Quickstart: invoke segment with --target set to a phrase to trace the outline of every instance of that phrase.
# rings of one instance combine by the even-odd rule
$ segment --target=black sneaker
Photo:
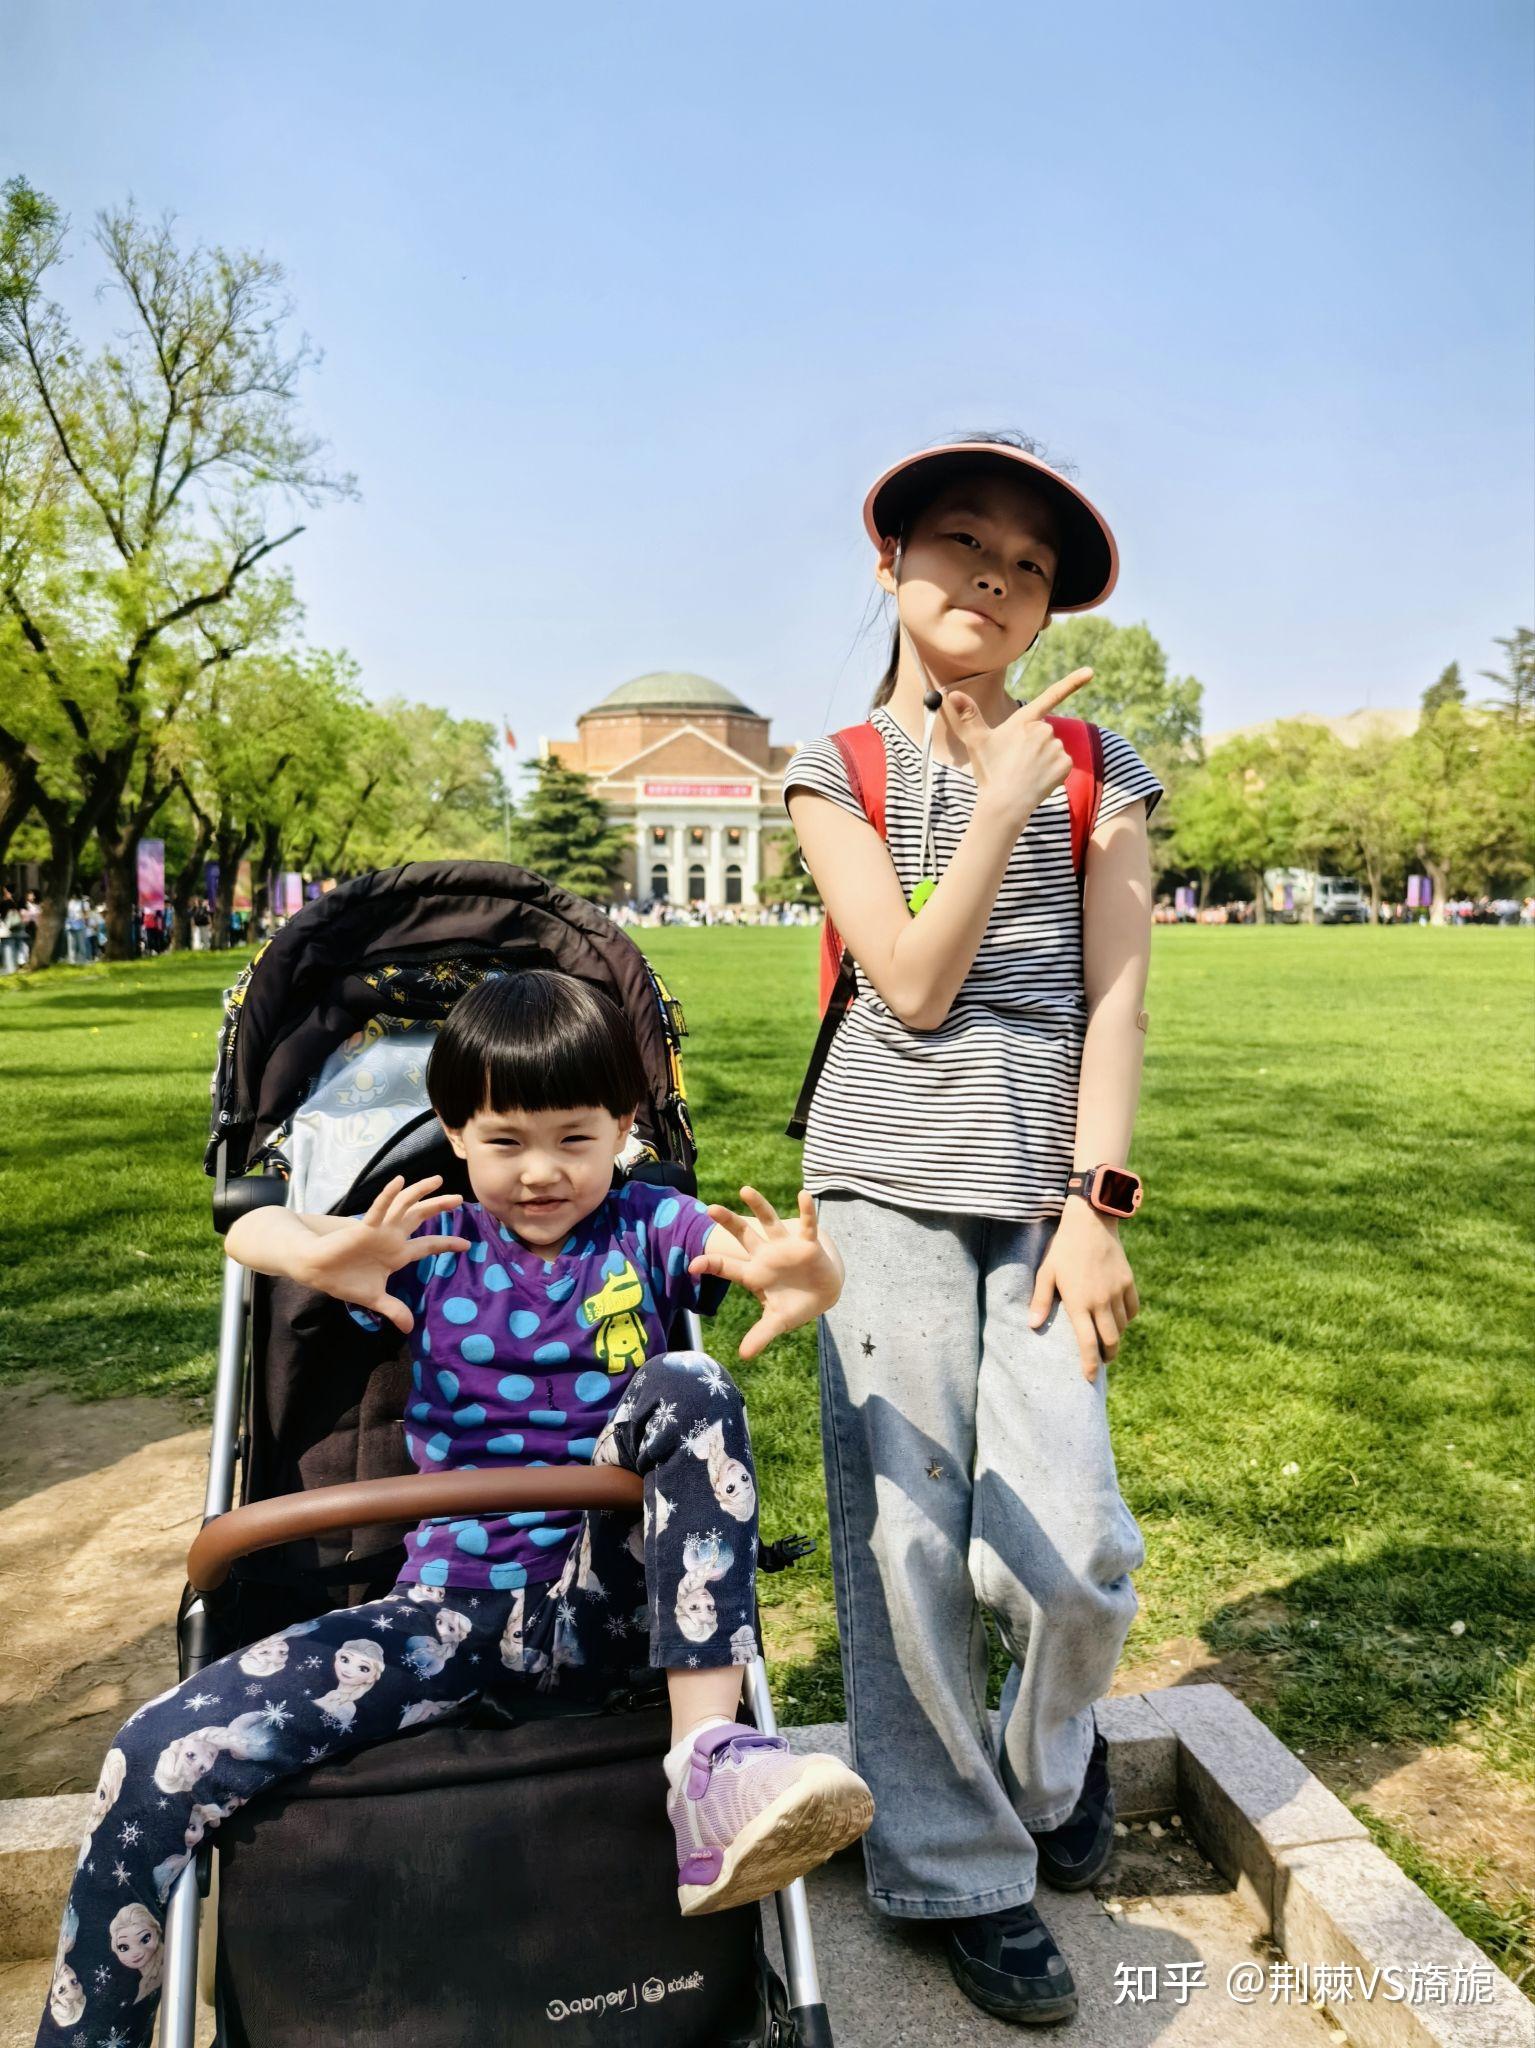
[[[967,1997],[985,2012],[1002,2020],[1025,2024],[1049,2024],[1069,2019],[1076,2013],[1078,2001],[1072,1974],[1033,1904],[1027,1903],[1003,1911],[944,1924],[950,1970]]]
[[[1086,1889],[1108,1864],[1114,1848],[1115,1801],[1108,1774],[1106,1737],[1095,1726],[1094,1738],[1081,1795],[1070,1816],[1056,1828],[1032,1835],[1038,1854],[1038,1875],[1058,1890],[1073,1891]]]

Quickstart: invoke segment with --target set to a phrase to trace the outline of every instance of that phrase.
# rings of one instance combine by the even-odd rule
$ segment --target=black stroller
[[[219,1828],[216,1853],[217,1949],[211,1979],[219,2048],[283,2048],[335,2041],[375,2048],[453,2048],[470,2041],[583,2048],[825,2048],[830,2039],[801,1882],[777,1896],[788,1991],[766,1960],[756,1906],[685,1921],[677,1911],[671,1835],[656,1786],[669,1729],[659,1690],[579,1712],[546,1698],[439,1723],[288,1779]],[[421,862],[362,877],[311,903],[260,952],[230,995],[220,1046],[208,1156],[217,1230],[259,1203],[356,1214],[396,1172],[470,1192],[423,1092],[432,1034],[455,1000],[491,969],[547,967],[579,976],[619,1001],[635,1028],[650,1087],[620,1171],[693,1190],[695,1149],[680,1065],[681,1012],[634,943],[589,905],[513,865]],[[391,1358],[326,1297],[225,1264],[205,1525],[191,1550],[179,1631],[182,1676],[285,1626],[389,1591],[409,1527],[424,1516],[586,1505],[638,1510],[641,1481],[616,1467],[415,1474],[406,1461],[401,1420],[410,1382],[405,1342]],[[167,1910],[162,2044],[193,2048],[201,1900],[214,1877],[206,1851],[178,1880]],[[746,1669],[746,1703],[759,1728],[775,1727],[761,1656]],[[759,1563],[772,1570],[804,1547],[762,1545]],[[690,1314],[673,1341],[697,1348],[699,1324]]]

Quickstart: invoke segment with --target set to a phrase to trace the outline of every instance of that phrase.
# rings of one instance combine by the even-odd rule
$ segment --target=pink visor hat
[[[969,441],[943,444],[911,454],[885,471],[870,489],[863,507],[864,525],[877,548],[887,536],[900,534],[913,508],[928,501],[951,480],[991,466],[1015,478],[1020,464],[1054,508],[1060,527],[1059,561],[1050,604],[1051,613],[1086,611],[1104,603],[1115,587],[1119,567],[1117,546],[1107,522],[1087,498],[1055,470],[1032,455],[1005,443]]]

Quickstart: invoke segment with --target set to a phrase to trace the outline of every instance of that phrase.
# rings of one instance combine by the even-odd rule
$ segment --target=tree
[[[1402,743],[1396,758],[1402,822],[1406,840],[1434,884],[1433,921],[1442,923],[1447,902],[1454,891],[1484,881],[1518,863],[1520,845],[1528,843],[1528,830],[1521,833],[1518,807],[1510,805],[1504,776],[1505,750],[1518,734],[1504,732],[1497,722],[1450,701],[1422,721],[1416,731]]]
[[[427,858],[501,859],[504,855],[503,780],[497,759],[496,728],[488,722],[455,718],[441,707],[391,700],[375,709],[390,738],[390,772],[380,779],[371,801],[361,805],[346,857],[354,869]],[[340,854],[332,856],[332,870],[340,871]]]
[[[1069,707],[1071,711],[1115,730],[1136,748],[1165,782],[1199,759],[1202,686],[1192,677],[1169,677],[1166,653],[1144,622],[1122,628],[1101,615],[1070,615],[1051,624],[1031,655],[1014,664],[1008,679],[1009,692],[1023,699],[1076,668],[1091,667],[1095,676]]]
[[[756,892],[759,902],[770,905],[785,903],[820,905],[822,900],[813,878],[803,860],[797,835],[792,824],[765,835],[763,845],[773,870],[758,883]]]
[[[17,532],[0,536],[0,604],[50,687],[51,713],[30,729],[0,716],[0,754],[10,783],[29,775],[51,847],[35,962],[49,962],[81,847],[93,833],[100,839],[107,887],[109,955],[127,948],[139,837],[175,785],[158,741],[182,713],[206,665],[225,658],[198,637],[225,616],[259,565],[303,531],[301,523],[270,534],[265,512],[276,493],[309,505],[353,491],[351,479],[325,473],[319,442],[296,424],[298,382],[317,359],[306,339],[287,346],[281,269],[260,255],[178,245],[171,219],[151,227],[130,207],[98,216],[94,241],[128,316],[126,329],[89,357],[44,285],[62,256],[68,224],[53,203],[19,177],[4,186],[0,230],[0,366],[26,399],[26,426],[43,444],[27,461],[32,486],[10,504]]]
[[[1387,876],[1400,872],[1408,851],[1397,762],[1402,742],[1375,735],[1352,748],[1340,744],[1318,756],[1301,804],[1317,818],[1321,838],[1330,840],[1343,856],[1344,865],[1364,878],[1370,898],[1372,921],[1378,921]]]
[[[1446,704],[1464,704],[1467,696],[1458,662],[1452,661],[1442,671],[1438,679],[1423,692],[1421,702],[1423,717],[1430,717]]]
[[[632,844],[629,830],[612,824],[588,777],[551,756],[532,764],[538,779],[513,821],[513,856],[522,865],[572,892],[597,903],[610,898]]]
[[[1252,878],[1258,922],[1266,921],[1263,869],[1270,864],[1271,852],[1261,779],[1251,743],[1236,741],[1220,748],[1188,776],[1181,794],[1177,819],[1167,848],[1172,858],[1198,874],[1202,907],[1214,872],[1228,867]]]
[[[1499,715],[1516,728],[1529,724],[1535,717],[1535,632],[1521,626],[1509,636],[1494,640],[1505,652],[1505,671],[1480,671],[1484,678],[1497,685],[1502,694],[1502,701],[1493,707]]]

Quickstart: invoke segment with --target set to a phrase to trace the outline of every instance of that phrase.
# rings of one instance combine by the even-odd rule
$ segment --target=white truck
[[[1369,899],[1355,879],[1324,875],[1296,868],[1266,870],[1264,879],[1274,917],[1281,921],[1308,921],[1323,924],[1370,923]]]

